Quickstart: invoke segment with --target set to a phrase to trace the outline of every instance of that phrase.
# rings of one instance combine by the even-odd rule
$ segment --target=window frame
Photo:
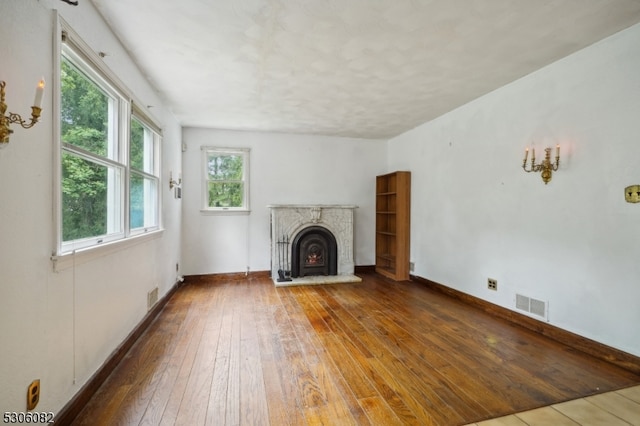
[[[122,248],[135,239],[137,243],[143,235],[154,236],[162,233],[161,149],[162,143],[162,130],[153,119],[134,102],[134,98],[126,87],[82,39],[60,16],[56,14],[53,82],[54,102],[54,176],[53,183],[54,197],[55,245],[52,256],[55,270],[64,269],[67,257],[75,257],[76,253],[94,252],[98,254]],[[63,153],[68,153],[104,167],[117,167],[120,171],[120,181],[115,189],[118,194],[119,204],[109,208],[117,217],[120,226],[117,232],[73,240],[65,241],[63,236],[62,163]],[[117,100],[117,110],[112,116],[115,123],[108,123],[115,139],[113,155],[102,156],[62,141],[61,116],[62,112],[61,101],[62,94],[61,71],[63,56],[95,84]],[[139,175],[137,169],[132,173],[129,148],[131,120],[135,118],[152,132],[154,140],[154,151],[153,170],[140,175],[155,182],[153,206],[156,224],[132,229],[130,222],[130,187],[133,174]]]
[[[229,213],[246,213],[250,212],[249,198],[250,190],[250,181],[249,177],[250,165],[250,148],[229,148],[213,146],[201,146],[201,179],[202,183],[201,200],[201,212],[210,214]],[[209,206],[209,182],[211,181],[208,177],[208,156],[212,153],[232,156],[238,156],[242,157],[242,178],[236,182],[243,183],[243,199],[242,206],[238,207],[213,207]]]
[[[60,224],[59,245],[59,253],[70,252],[77,249],[82,249],[122,239],[126,236],[126,212],[122,209],[126,202],[127,170],[125,150],[126,139],[122,137],[128,126],[125,118],[129,113],[129,105],[125,94],[119,90],[98,72],[74,43],[62,43],[60,55],[60,65],[65,60],[107,96],[109,100],[108,123],[108,146],[104,155],[97,154],[81,147],[63,141],[61,133],[57,135],[60,140],[60,154],[61,160],[65,153],[95,165],[106,168],[109,182],[107,193],[106,234],[91,236],[69,240],[64,240],[62,223]],[[60,221],[65,217],[62,210],[63,199],[61,194],[61,200]],[[58,186],[58,191],[62,190],[62,176]],[[57,97],[61,100],[61,89]],[[56,167],[62,167],[61,161]]]
[[[137,104],[133,103],[131,111],[131,116],[129,120],[129,128],[132,120],[137,120],[147,131],[151,133],[151,149],[153,157],[150,162],[152,171],[144,170],[145,166],[141,170],[133,166],[129,160],[127,196],[129,201],[127,208],[127,224],[130,235],[135,235],[145,233],[160,228],[160,204],[161,182],[160,175],[160,149],[162,141],[161,131],[143,113]],[[144,181],[148,180],[154,182],[155,186],[155,211],[149,212],[145,211],[145,215],[149,213],[153,214],[156,219],[156,224],[149,225],[145,224],[143,226],[134,228],[131,223],[130,213],[132,204],[130,199],[131,191],[131,182],[134,175],[142,177]],[[131,147],[128,143],[128,154],[129,156]]]

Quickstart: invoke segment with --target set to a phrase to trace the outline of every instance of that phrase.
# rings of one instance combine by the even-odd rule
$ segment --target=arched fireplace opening
[[[337,275],[337,243],[333,234],[326,228],[319,226],[311,226],[300,231],[293,240],[292,245],[291,276],[295,278],[300,277],[316,275]]]

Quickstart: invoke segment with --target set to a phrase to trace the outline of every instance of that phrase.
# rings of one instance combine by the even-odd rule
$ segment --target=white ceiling
[[[388,138],[402,133],[640,21],[640,0],[174,0],[91,0],[184,126],[349,136],[367,138]]]

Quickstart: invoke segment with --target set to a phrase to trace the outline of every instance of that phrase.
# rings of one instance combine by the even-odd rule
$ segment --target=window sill
[[[161,237],[164,232],[163,228],[146,233],[141,234],[91,247],[77,250],[57,255],[51,257],[54,272],[58,272],[82,264],[89,262],[98,258],[103,257],[148,241]]]
[[[201,209],[200,212],[203,215],[249,215],[251,211],[252,210],[244,209],[225,209],[215,210],[205,209]]]

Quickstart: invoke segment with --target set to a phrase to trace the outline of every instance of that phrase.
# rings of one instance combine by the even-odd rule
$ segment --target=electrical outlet
[[[487,284],[487,288],[491,290],[497,291],[497,280],[492,278],[488,278]]]
[[[632,203],[640,203],[640,185],[633,185],[625,188],[625,198],[627,202]]]
[[[27,410],[34,410],[37,405],[39,401],[40,391],[40,379],[35,380],[29,385],[27,395]]]
[[[414,272],[415,268],[415,264],[414,262],[410,262],[409,264],[409,268],[410,272]]]

